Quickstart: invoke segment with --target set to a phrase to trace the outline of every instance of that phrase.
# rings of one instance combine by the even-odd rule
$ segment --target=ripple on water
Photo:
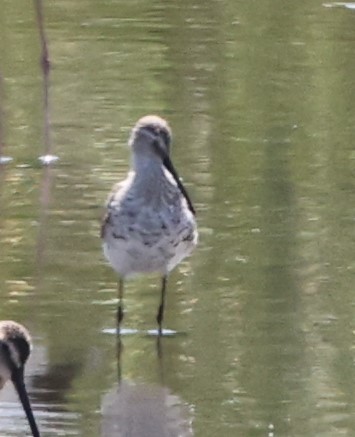
[[[120,334],[124,336],[129,335],[141,334],[151,336],[157,336],[160,334],[159,333],[158,329],[145,330],[141,330],[128,328],[121,328],[120,330]],[[179,333],[176,331],[168,329],[163,329],[162,332],[162,336],[167,336],[165,337],[178,335],[184,333]],[[106,328],[101,331],[105,334],[116,335],[117,333],[117,329],[115,328]]]
[[[163,329],[162,332],[162,336],[174,336],[178,334],[177,331],[172,330],[168,329]],[[152,330],[148,330],[147,333],[150,336],[158,336],[159,334],[159,333],[158,329],[150,329]]]
[[[48,410],[48,405],[36,403],[33,403],[32,405],[37,423],[42,433],[50,433],[51,435],[64,436],[78,435],[78,431],[75,425],[77,422],[80,415],[75,413],[63,411],[52,411]],[[11,435],[16,436],[28,433],[29,429],[28,422],[22,409],[17,402],[0,402],[0,435]],[[59,404],[55,406],[50,406],[53,407],[60,408]]]
[[[138,329],[122,328],[120,330],[120,334],[125,336],[126,335],[132,335],[140,333]],[[103,333],[112,335],[116,335],[117,333],[117,328],[106,328],[102,330]]]
[[[55,155],[48,154],[46,155],[41,156],[38,158],[40,162],[44,165],[51,165],[55,163],[59,160],[59,157]]]
[[[9,156],[0,156],[0,165],[5,165],[13,161],[13,158]]]
[[[323,6],[328,8],[341,7],[352,10],[355,10],[355,3],[335,2],[331,2],[333,3],[324,3]]]

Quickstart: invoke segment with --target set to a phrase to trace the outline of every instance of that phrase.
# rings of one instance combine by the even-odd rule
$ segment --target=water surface
[[[53,144],[60,161],[52,168],[41,166],[37,159],[44,151],[39,42],[31,2],[4,0],[0,13],[0,70],[3,78],[2,133],[5,154],[15,159],[0,169],[0,319],[14,319],[26,325],[34,335],[34,350],[27,369],[28,390],[43,436],[77,435],[86,437],[124,435],[125,426],[136,417],[154,433],[203,436],[354,436],[354,356],[355,310],[353,292],[355,281],[354,244],[355,190],[354,154],[355,16],[351,7],[317,1],[184,1],[180,2],[115,0],[45,3],[46,26],[53,66],[50,89]],[[112,184],[126,174],[129,156],[126,141],[134,121],[148,113],[157,113],[169,119],[174,135],[173,158],[196,205],[201,241],[195,253],[170,276],[165,327],[178,333],[162,339],[161,350],[157,351],[155,337],[146,334],[154,327],[159,295],[159,278],[142,278],[127,284],[125,329],[132,334],[122,336],[123,350],[118,363],[115,335],[116,277],[102,256],[98,235],[102,206]],[[0,431],[2,436],[26,435],[28,426],[10,384],[0,395]],[[133,404],[140,401],[141,413],[135,417]],[[120,375],[123,390],[117,389]]]

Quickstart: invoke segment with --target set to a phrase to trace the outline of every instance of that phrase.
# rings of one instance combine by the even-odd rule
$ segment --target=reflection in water
[[[51,410],[56,411],[63,411],[63,404],[65,404],[65,400],[68,392],[71,388],[74,381],[82,371],[82,363],[71,360],[71,362],[47,366],[45,374],[35,375],[32,379],[32,384],[36,391],[34,398],[39,402],[47,405],[51,404]]]
[[[189,410],[179,397],[171,393],[170,389],[164,386],[163,353],[163,343],[161,337],[157,338],[157,360],[161,386],[121,379],[122,342],[117,335],[118,367],[119,383],[103,396],[101,409],[102,413],[101,437],[110,437],[114,436],[121,437],[137,436],[152,437],[189,437],[193,435]]]
[[[53,169],[47,166],[43,170],[43,174],[40,187],[39,200],[40,207],[39,214],[39,221],[37,243],[37,265],[38,273],[42,272],[42,266],[44,262],[45,258],[46,239],[46,235],[48,216],[48,210],[51,198],[51,190],[53,174]],[[40,281],[43,276],[40,273],[38,277]]]
[[[255,401],[253,416],[248,419],[266,432],[269,426],[281,435],[292,435],[290,425],[286,419],[292,410],[292,406],[285,402],[290,392],[297,393],[305,378],[301,370],[304,357],[304,344],[302,332],[299,327],[301,312],[300,292],[293,265],[288,260],[293,260],[297,227],[295,219],[295,202],[294,189],[290,180],[289,157],[284,142],[278,139],[278,134],[274,130],[266,136],[271,139],[265,148],[263,163],[263,185],[260,191],[260,206],[262,231],[257,256],[261,275],[253,298],[245,308],[249,321],[246,328],[250,331],[247,341],[251,344],[246,345],[242,363],[260,363],[259,366],[245,365],[243,388]],[[252,344],[257,339],[259,347],[253,349]]]
[[[102,407],[102,416],[103,414],[101,433],[101,437],[110,437],[114,436],[121,437],[135,436],[154,437],[187,437],[193,435],[191,426],[188,420],[188,409],[182,405],[182,403],[178,396],[172,394],[168,388],[140,383],[134,383],[126,381],[122,381],[118,387],[115,387],[104,396]]]

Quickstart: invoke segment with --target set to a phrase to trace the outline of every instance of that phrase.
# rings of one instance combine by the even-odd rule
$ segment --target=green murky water
[[[355,11],[348,5],[310,1],[130,1],[114,0],[45,2],[46,24],[53,67],[50,92],[54,152],[61,157],[55,168],[41,168],[37,159],[43,152],[41,75],[38,62],[39,46],[32,2],[3,0],[0,12],[0,69],[3,80],[2,121],[5,152],[15,160],[0,170],[0,319],[14,319],[28,326],[34,336],[34,350],[27,368],[27,382],[35,413],[44,436],[76,435],[85,437],[246,436],[355,436],[355,263],[354,259],[355,181],[355,55]],[[197,206],[201,242],[194,255],[170,276],[166,326],[179,334],[163,339],[159,356],[154,339],[144,333],[155,326],[155,315],[159,297],[157,278],[141,278],[127,285],[125,328],[140,331],[123,337],[123,350],[118,364],[115,335],[110,334],[115,325],[116,295],[115,275],[103,258],[98,236],[101,208],[112,183],[126,174],[129,152],[125,145],[131,127],[142,114],[157,113],[168,118],[174,133],[173,158]],[[10,384],[0,395],[0,431],[2,436],[26,435],[27,424]],[[124,384],[117,393],[118,372]]]

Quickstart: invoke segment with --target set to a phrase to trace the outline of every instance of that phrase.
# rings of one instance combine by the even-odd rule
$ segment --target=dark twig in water
[[[34,4],[35,8],[38,28],[41,46],[41,65],[43,77],[43,95],[44,101],[43,105],[44,113],[44,139],[45,155],[49,156],[51,152],[52,146],[51,142],[50,121],[49,89],[49,82],[51,66],[49,58],[48,44],[44,27],[43,7],[42,0],[34,0]],[[41,160],[46,163],[43,159]]]
[[[3,102],[4,98],[3,91],[3,78],[1,72],[0,73],[0,160],[3,155],[4,148],[3,133]]]
[[[2,164],[6,164],[11,161],[12,161],[12,158],[8,156],[4,156],[5,143],[4,140],[4,123],[3,125],[4,115],[3,105],[4,97],[3,77],[0,71],[0,165]]]
[[[42,0],[34,0],[34,5],[41,47],[41,56],[40,61],[43,78],[43,104],[44,118],[43,122],[44,136],[44,155],[39,158],[43,165],[48,165],[59,159],[51,154],[52,145],[51,140],[50,112],[49,97],[49,82],[51,66],[49,56],[48,45],[44,28],[43,5]],[[46,240],[46,235],[48,211],[51,195],[52,177],[53,175],[50,169],[46,168],[43,175],[40,193],[40,207],[39,230],[37,248],[37,264],[39,269],[42,268],[43,262],[45,258]]]

